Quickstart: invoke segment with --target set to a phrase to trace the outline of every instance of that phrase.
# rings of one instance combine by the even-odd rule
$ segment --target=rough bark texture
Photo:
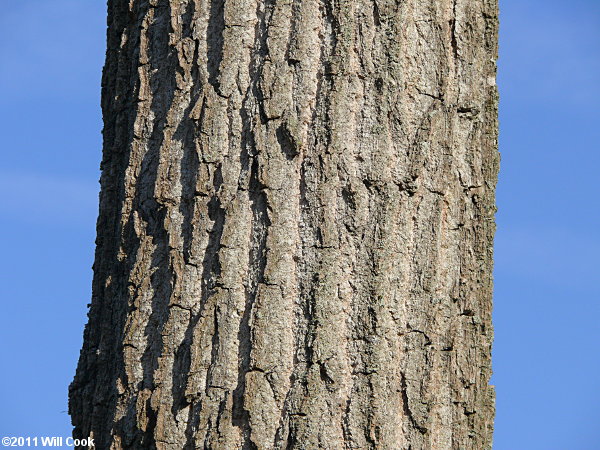
[[[104,149],[93,298],[77,373],[70,390],[70,409],[77,437],[94,436],[97,448],[316,449],[479,449],[490,448],[495,400],[490,375],[494,193],[498,166],[496,69],[498,0],[109,0],[108,48],[103,80]]]

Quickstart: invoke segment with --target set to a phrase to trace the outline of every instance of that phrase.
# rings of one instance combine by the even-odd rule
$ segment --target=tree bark
[[[482,449],[491,447],[495,392],[488,384],[491,373],[492,252],[497,170],[497,0],[108,0],[108,47],[102,85],[104,147],[92,301],[77,373],[69,391],[75,437],[94,437],[97,448],[318,449]]]

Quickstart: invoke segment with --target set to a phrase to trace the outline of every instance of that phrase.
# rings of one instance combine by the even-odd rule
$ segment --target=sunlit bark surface
[[[78,369],[70,390],[70,409],[77,437],[94,436],[97,449],[142,448],[177,449],[483,449],[491,446],[495,393],[488,383],[491,373],[492,248],[494,228],[494,192],[498,168],[496,67],[497,47],[497,1],[488,0],[108,0],[108,47],[103,79],[104,146],[93,297]]]

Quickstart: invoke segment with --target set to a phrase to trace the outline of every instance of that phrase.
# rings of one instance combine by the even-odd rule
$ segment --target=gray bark
[[[481,449],[491,447],[495,392],[488,384],[491,373],[492,252],[497,168],[497,93],[495,85],[498,0],[108,0],[108,46],[102,89],[104,147],[92,301],[78,368],[69,393],[75,437],[94,437],[97,448],[318,449]]]

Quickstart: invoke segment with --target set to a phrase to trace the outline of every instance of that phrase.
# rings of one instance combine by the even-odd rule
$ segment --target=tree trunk
[[[482,449],[491,447],[495,393],[489,384],[490,373],[494,192],[498,166],[496,66],[498,0],[109,0],[108,47],[103,82],[104,147],[93,294],[78,370],[69,392],[75,437],[94,437],[97,448],[318,449]]]

